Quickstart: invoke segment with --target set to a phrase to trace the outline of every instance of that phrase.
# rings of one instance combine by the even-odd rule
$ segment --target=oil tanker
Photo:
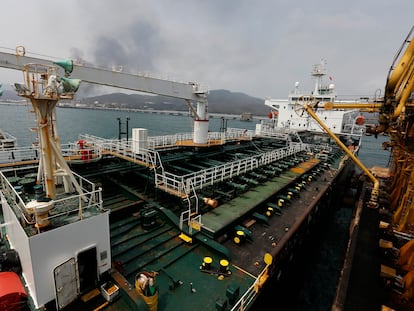
[[[35,115],[39,143],[24,151],[4,150],[20,156],[0,164],[3,252],[2,271],[0,275],[0,305],[7,310],[98,310],[107,308],[121,310],[253,310],[265,288],[286,279],[297,252],[309,241],[308,237],[326,211],[339,200],[341,191],[348,184],[356,163],[369,178],[363,191],[358,192],[366,201],[358,211],[368,209],[389,216],[392,212],[385,202],[395,202],[393,218],[381,223],[381,229],[395,237],[409,239],[412,227],[409,166],[410,117],[409,110],[412,87],[413,47],[408,43],[402,47],[402,60],[390,72],[384,97],[371,102],[346,102],[337,100],[334,84],[324,84],[325,69],[323,63],[314,66],[315,89],[309,93],[301,93],[297,85],[287,100],[266,100],[270,118],[258,124],[255,131],[225,127],[221,132],[210,132],[208,127],[207,92],[194,83],[180,83],[87,66],[71,61],[56,62],[28,57],[20,46],[14,54],[0,53],[0,66],[23,71],[24,83],[15,84],[17,93],[31,102]],[[194,120],[194,132],[150,137],[146,128],[132,128],[132,138],[110,139],[84,134],[72,146],[63,148],[56,130],[56,105],[60,99],[71,99],[79,86],[80,80],[181,98],[188,104]],[[356,157],[365,131],[363,110],[379,111],[379,126],[368,129],[371,134],[386,132],[393,138],[387,148],[399,151],[392,169],[385,176],[397,190],[384,202],[377,171],[367,170]],[[357,262],[346,261],[335,304],[338,309],[353,297],[348,285]],[[408,259],[410,244],[386,240],[387,252]],[[354,241],[360,241],[353,229],[348,250],[349,258],[353,258]],[[389,287],[399,278],[396,274],[387,274]],[[409,282],[405,281],[403,295],[409,302]],[[381,273],[393,271],[390,263]],[[353,228],[360,227],[357,216]]]

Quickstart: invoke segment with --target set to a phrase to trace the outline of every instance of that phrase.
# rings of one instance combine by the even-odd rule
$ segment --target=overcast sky
[[[30,52],[58,58],[80,58],[97,66],[121,66],[130,72],[148,72],[158,77],[166,77],[185,82],[193,81],[212,89],[226,89],[259,97],[286,98],[297,80],[304,91],[311,91],[313,84],[310,74],[313,65],[325,59],[339,95],[360,97],[364,95],[373,96],[377,89],[383,90],[388,71],[395,55],[414,23],[414,0],[264,0],[114,0],[31,1],[2,0],[1,34],[0,49],[6,51],[22,44]],[[3,85],[21,81],[21,74],[0,67],[0,81]]]

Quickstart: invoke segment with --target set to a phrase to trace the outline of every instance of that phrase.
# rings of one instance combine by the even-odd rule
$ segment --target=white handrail
[[[288,157],[302,151],[307,150],[307,145],[303,144],[291,144],[290,146],[274,150],[269,152],[265,152],[261,154],[227,163],[203,170],[180,176],[165,171],[164,174],[156,173],[156,179],[161,182],[163,188],[171,189],[175,193],[180,196],[185,196],[185,193],[191,193],[190,185],[194,187],[194,189],[201,189],[206,186],[212,185],[218,182],[223,181],[255,169],[286,157]],[[184,194],[181,185],[185,185],[186,189]]]

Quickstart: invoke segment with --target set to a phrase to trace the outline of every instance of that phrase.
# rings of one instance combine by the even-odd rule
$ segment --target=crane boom
[[[208,113],[207,90],[202,90],[198,84],[191,82],[185,83],[150,77],[144,75],[127,73],[120,71],[88,66],[70,61],[70,70],[61,68],[63,62],[55,62],[51,60],[26,56],[24,47],[17,47],[15,54],[3,52],[0,51],[0,67],[24,71],[27,64],[41,64],[47,67],[56,67],[56,74],[62,77],[70,73],[71,77],[94,84],[109,86],[177,98],[184,100],[191,110],[194,118],[193,142],[196,144],[206,145],[208,142],[208,130],[209,122]],[[196,102],[197,106],[195,110],[191,102]]]
[[[74,63],[71,75],[74,78],[80,79],[85,82],[101,85],[109,86],[155,94],[162,95],[170,97],[179,98],[189,101],[195,101],[197,102],[206,101],[207,90],[201,90],[198,84],[190,82],[186,83],[161,79],[138,74],[126,73],[121,71],[117,71]],[[46,59],[31,57],[27,56],[22,53],[11,54],[13,53],[0,52],[0,67],[19,70],[23,70],[24,65],[29,63],[42,64],[49,66],[54,66],[54,62],[50,60]]]

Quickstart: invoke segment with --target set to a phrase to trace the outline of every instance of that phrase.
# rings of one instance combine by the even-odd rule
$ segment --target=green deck
[[[111,210],[110,225],[111,253],[113,273],[103,276],[114,280],[121,289],[120,298],[111,303],[108,309],[115,310],[139,310],[144,309],[142,300],[135,291],[135,278],[138,273],[145,271],[154,271],[158,273],[156,282],[159,292],[158,310],[230,310],[231,306],[224,308],[219,307],[224,303],[229,303],[229,294],[239,288],[238,298],[252,286],[256,277],[264,268],[263,255],[269,252],[272,246],[269,236],[278,237],[258,218],[260,214],[262,221],[277,221],[276,216],[268,220],[261,209],[273,196],[299,179],[304,174],[319,164],[319,160],[308,160],[286,170],[277,177],[271,177],[261,183],[257,177],[258,184],[224,202],[218,207],[204,212],[201,219],[202,231],[193,233],[192,242],[188,243],[179,237],[182,232],[178,229],[180,206],[174,203],[164,205],[162,200],[170,200],[169,196],[153,191],[142,191],[147,182],[138,182],[135,178],[141,175],[127,175],[127,170],[101,179],[101,175],[90,173],[104,188],[104,207]],[[231,234],[232,230],[238,226],[244,230],[250,230],[242,226],[245,219],[254,219],[259,221],[249,229],[256,230],[251,234],[249,242],[242,245],[233,244],[232,239],[221,238],[226,233]],[[286,229],[292,227],[284,219],[288,218],[291,223],[295,223],[297,214],[301,215],[304,210],[286,209],[282,211],[281,224],[274,227],[281,231],[280,236],[284,236]],[[68,310],[95,310],[104,304],[100,295],[97,301],[87,307],[78,301]],[[156,213],[156,225],[149,228],[144,225],[143,216],[147,211]],[[230,274],[218,273],[220,259],[228,259]],[[211,257],[213,268],[207,272],[200,270],[204,257]],[[249,258],[249,264],[243,263],[239,258]],[[300,203],[305,209],[307,205],[302,196]],[[267,235],[259,234],[259,229],[267,231]],[[329,183],[326,178],[322,179],[321,183]],[[94,169],[100,173],[100,166]],[[133,180],[133,188],[129,182]],[[106,281],[101,278],[100,283]]]
[[[215,238],[227,230],[229,226],[233,225],[237,222],[240,222],[240,218],[253,211],[260,205],[268,200],[279,191],[290,184],[304,173],[299,173],[292,171],[287,171],[279,176],[271,179],[263,183],[251,190],[238,196],[229,202],[222,204],[218,207],[202,216],[203,230],[210,236]],[[315,162],[314,164],[306,168],[305,172],[311,169],[320,162]]]
[[[196,310],[200,305],[204,306],[204,310],[216,310],[216,301],[225,301],[227,288],[236,286],[240,288],[240,293],[246,291],[255,280],[252,276],[238,270],[230,264],[230,275],[221,280],[216,273],[207,273],[199,270],[205,256],[213,258],[212,266],[218,269],[220,260],[224,258],[213,249],[206,246],[198,241],[194,240],[193,244],[187,244],[179,238],[180,231],[168,223],[167,219],[156,228],[145,232],[131,214],[131,218],[123,219],[111,225],[111,238],[113,262],[126,279],[130,288],[134,288],[136,274],[142,271],[155,271],[159,273],[156,280],[159,291],[159,310]],[[214,297],[210,296],[211,288],[216,288]],[[164,216],[160,213],[160,218]]]
[[[203,233],[194,235],[192,244],[186,242],[179,238],[181,232],[167,211],[158,210],[158,225],[150,230],[143,230],[140,221],[131,214],[130,217],[123,218],[111,224],[111,239],[113,263],[125,278],[128,283],[128,288],[134,288],[136,275],[142,271],[158,271],[157,284],[159,291],[159,310],[195,310],[202,306],[204,310],[217,310],[217,306],[224,302],[228,301],[227,293],[228,289],[239,288],[240,293],[245,292],[255,281],[255,276],[232,265],[231,258],[226,257],[223,252],[208,243],[209,239]],[[216,237],[218,233],[230,230],[228,226],[233,226],[240,222],[246,214],[250,213],[276,193],[291,183],[318,164],[320,161],[309,161],[303,163],[279,176],[275,177],[255,188],[238,196],[229,202],[204,214],[202,218],[203,227],[208,227],[208,234]],[[218,272],[220,259],[229,259],[230,263],[229,268],[232,274],[220,278]],[[204,257],[211,257],[213,269],[208,273],[200,270]]]

